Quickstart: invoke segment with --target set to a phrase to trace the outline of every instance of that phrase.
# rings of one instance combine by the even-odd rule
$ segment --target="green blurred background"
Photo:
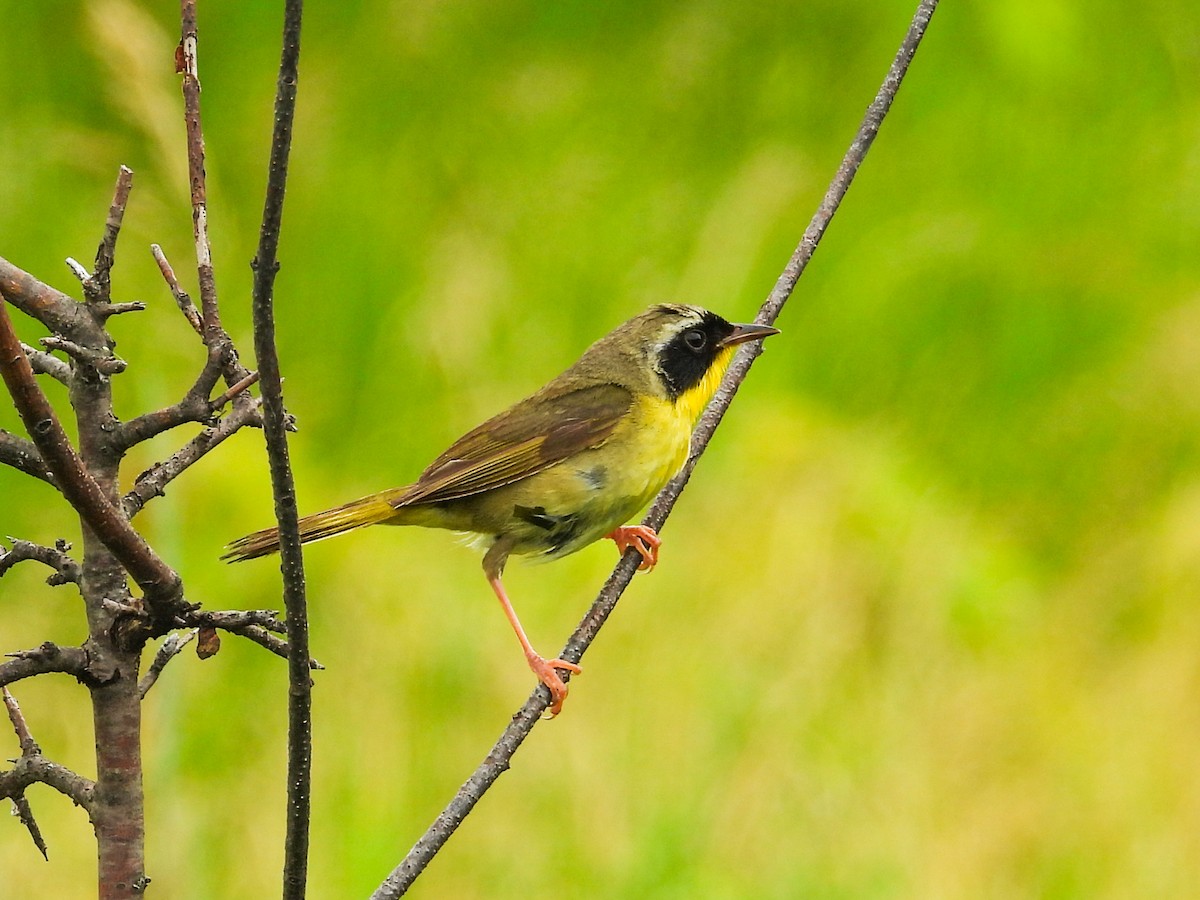
[[[1200,21],[1193,3],[1048,0],[977,4],[946,2],[854,188],[666,530],[663,565],[636,580],[591,652],[561,719],[538,727],[507,773],[417,884],[413,896],[468,898],[1184,897],[1200,883]],[[307,5],[298,124],[276,294],[288,405],[301,424],[291,446],[304,511],[408,481],[451,439],[560,371],[594,338],[656,300],[699,302],[735,319],[751,317],[798,240],[906,28],[915,2],[371,2]],[[317,681],[311,897],[364,897],[419,836],[533,686],[474,556],[444,533],[375,529],[307,553]],[[190,287],[190,223],[171,3],[0,0],[6,50],[0,72],[0,254],[63,289],[76,291],[62,258],[91,259],[120,162],[137,172],[115,273],[117,299],[146,299],[149,311],[112,322],[130,371],[115,382],[122,417],[175,401],[199,371],[201,350],[162,285],[146,247],[160,242]],[[278,894],[283,821],[285,665],[259,649],[229,637],[215,660],[177,659],[144,706],[149,869],[155,897],[260,898]],[[213,238],[225,322],[249,355],[249,269],[261,208],[281,14],[276,3],[202,2],[201,61]],[[245,432],[193,469],[136,521],[185,578],[189,598],[211,607],[279,607],[275,564],[220,565],[222,543],[270,521],[269,489],[260,435]],[[91,897],[94,847],[87,819],[49,789],[30,791],[52,855],[43,863],[14,819],[0,827],[0,864],[6,897]],[[510,566],[509,586],[536,646],[559,648],[615,560],[607,544],[548,567]],[[0,650],[83,639],[78,599],[27,563],[0,581]],[[45,677],[14,688],[45,751],[91,774],[91,713],[82,688]],[[0,532],[44,542],[77,535],[77,522],[48,487],[0,470]],[[162,437],[127,460],[128,480],[188,435]],[[21,427],[5,401],[0,427]]]

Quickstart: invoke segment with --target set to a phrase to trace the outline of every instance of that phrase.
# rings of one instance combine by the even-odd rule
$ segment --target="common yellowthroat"
[[[535,393],[464,435],[430,465],[413,484],[387,490],[299,519],[301,540],[304,544],[372,524],[415,525],[469,533],[484,551],[483,570],[523,648],[529,666],[551,693],[550,715],[559,713],[569,688],[555,669],[578,673],[581,667],[561,659],[545,659],[533,650],[500,580],[509,555],[566,556],[601,538],[613,539],[621,553],[633,548],[642,558],[639,570],[655,566],[661,541],[650,527],[623,525],[651,500],[686,463],[694,423],[716,391],[737,345],[779,333],[773,326],[729,323],[717,314],[691,305],[658,305],[628,321],[592,345],[575,364]],[[279,547],[277,528],[269,528],[233,541],[223,559],[239,561],[274,553]]]

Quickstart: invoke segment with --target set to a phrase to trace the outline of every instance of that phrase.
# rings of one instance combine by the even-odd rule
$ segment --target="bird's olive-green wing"
[[[550,395],[542,392],[519,403],[481,425],[457,441],[427,468],[414,485],[392,504],[397,507],[418,503],[440,502],[469,496],[512,483],[535,474],[581,451],[600,446],[610,435],[632,404],[632,396],[626,388],[611,384],[601,384]]]

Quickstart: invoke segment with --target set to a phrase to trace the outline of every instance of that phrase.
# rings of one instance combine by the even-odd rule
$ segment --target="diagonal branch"
[[[64,495],[88,526],[112,552],[143,590],[151,607],[174,608],[182,602],[182,584],[180,578],[149,546],[86,470],[66,435],[51,405],[37,383],[33,371],[13,329],[5,304],[0,302],[0,371],[29,434]],[[5,288],[4,299],[10,299]]]
[[[260,420],[259,413],[261,402],[257,397],[251,403],[238,405],[215,426],[206,428],[167,460],[155,464],[137,476],[133,487],[122,499],[122,506],[126,515],[131,518],[141,511],[149,500],[162,495],[167,484],[244,426],[257,424]]]
[[[47,352],[22,344],[24,350],[35,373],[48,375],[63,385],[70,386],[71,370],[70,365]]]
[[[192,628],[184,632],[172,632],[164,639],[150,664],[138,683],[139,694],[143,700],[148,692],[156,682],[167,664],[192,640],[197,636],[199,628]]]
[[[937,5],[937,0],[921,0],[900,48],[880,88],[800,242],[754,320],[765,325],[774,322],[821,239],[871,145],[894,98]],[[511,758],[547,708],[550,697],[545,685],[538,686],[479,766],[404,859],[372,895],[373,900],[385,900],[403,895],[487,790],[509,766]],[[699,422],[693,438],[692,453],[680,474],[660,493],[643,523],[657,530],[661,529],[757,355],[762,352],[760,343],[744,345],[731,364],[722,385]],[[617,565],[588,612],[567,643],[560,658],[577,663],[598,634],[637,569],[637,554],[630,550]]]
[[[10,466],[28,475],[53,485],[56,483],[53,475],[43,461],[35,445],[31,441],[0,428],[0,464]]]
[[[96,337],[96,325],[86,307],[67,295],[51,287],[4,259],[0,257],[0,292],[6,300],[26,314],[40,322],[53,333],[90,345],[98,345],[97,341],[82,339],[88,336]]]

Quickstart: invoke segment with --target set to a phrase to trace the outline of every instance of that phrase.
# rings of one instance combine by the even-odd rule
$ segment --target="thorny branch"
[[[72,546],[64,539],[59,539],[53,548],[10,537],[13,546],[8,551],[0,546],[0,578],[18,562],[29,560],[38,561],[55,570],[54,574],[47,579],[47,585],[57,586],[69,583],[78,584],[80,579],[80,565],[66,553]]]
[[[95,681],[97,674],[91,670],[88,652],[83,647],[60,647],[52,642],[46,641],[36,649],[8,653],[9,660],[0,664],[0,686],[10,684],[25,678],[43,674],[56,673],[70,674],[81,681]]]
[[[937,5],[937,0],[921,0],[896,57],[800,242],[755,319],[760,324],[773,324],[821,239],[881,126]],[[539,684],[480,765],[403,860],[372,895],[373,900],[385,900],[403,895],[495,780],[508,768],[512,757],[549,704],[549,690]],[[702,417],[693,437],[691,456],[678,476],[660,493],[642,524],[660,530],[756,357],[763,351],[756,341],[741,348],[729,368],[722,385]],[[578,662],[604,624],[638,567],[637,553],[631,550],[621,559],[561,654],[563,660]]]
[[[144,591],[148,602],[166,607],[177,606],[182,600],[182,584],[178,575],[151,549],[87,471],[68,439],[50,403],[36,382],[34,374],[15,334],[5,303],[0,303],[0,371],[29,434],[63,494],[92,531],[100,537]],[[4,298],[12,300],[5,289]]]
[[[93,782],[44,757],[39,746],[33,738],[18,704],[6,687],[0,689],[10,722],[17,736],[21,752],[12,769],[0,773],[0,798],[11,798],[17,805],[19,817],[30,832],[35,844],[44,857],[48,854],[46,848],[28,805],[24,800],[24,791],[30,784],[43,783],[59,791],[79,806],[90,812],[95,786]]]

